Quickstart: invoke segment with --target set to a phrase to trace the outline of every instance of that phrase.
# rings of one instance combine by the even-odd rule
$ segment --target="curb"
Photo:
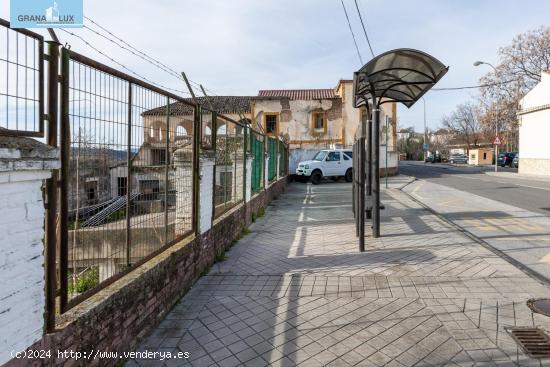
[[[503,252],[497,249],[484,240],[478,237],[466,229],[445,217],[445,216],[425,204],[407,192],[400,189],[398,189],[416,203],[440,219],[444,222],[464,235],[498,256],[512,265],[516,267],[528,276],[536,280],[543,285],[550,286],[550,279],[539,273],[527,267]]]

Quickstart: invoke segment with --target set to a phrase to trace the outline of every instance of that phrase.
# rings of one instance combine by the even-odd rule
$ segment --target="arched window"
[[[227,133],[227,126],[225,123],[224,125],[220,126],[217,131],[217,135],[226,135]]]
[[[176,138],[179,137],[186,136],[188,135],[186,130],[183,126],[179,125],[176,129]]]

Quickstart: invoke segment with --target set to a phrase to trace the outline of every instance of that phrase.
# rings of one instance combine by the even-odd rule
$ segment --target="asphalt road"
[[[494,167],[472,167],[464,165],[434,164],[429,163],[401,161],[399,167],[400,173],[438,184],[474,194],[550,217],[550,180],[546,181],[513,177],[487,175],[485,172],[494,170]],[[517,172],[517,169],[499,167],[500,172]]]

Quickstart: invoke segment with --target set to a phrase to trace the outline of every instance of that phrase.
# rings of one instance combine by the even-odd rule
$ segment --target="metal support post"
[[[56,278],[56,238],[57,226],[56,222],[57,212],[58,190],[57,186],[58,182],[58,172],[53,170],[51,179],[47,179],[46,192],[46,205],[47,209],[46,220],[46,244],[45,253],[46,261],[45,265],[46,301],[45,309],[46,313],[46,332],[55,330],[56,296],[57,285]],[[47,141],[48,145],[58,147],[57,139],[58,105],[58,87],[59,65],[59,44],[55,42],[48,42],[49,55],[48,70],[48,130]]]
[[[373,179],[371,190],[372,190],[372,220],[373,218],[372,233],[373,237],[376,238],[380,236],[380,178],[379,165],[380,151],[379,146],[380,110],[380,108],[374,102],[373,105],[377,107],[373,108],[372,137],[371,139],[372,149],[371,153],[372,157],[372,164],[371,168]]]

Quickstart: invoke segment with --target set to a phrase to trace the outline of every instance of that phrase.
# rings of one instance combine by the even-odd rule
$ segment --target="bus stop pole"
[[[372,221],[373,219],[372,234],[375,239],[380,236],[380,173],[379,169],[380,147],[379,129],[380,131],[380,108],[377,104],[375,99],[373,99],[373,106],[372,139],[372,164],[371,168],[373,177],[372,189]]]

